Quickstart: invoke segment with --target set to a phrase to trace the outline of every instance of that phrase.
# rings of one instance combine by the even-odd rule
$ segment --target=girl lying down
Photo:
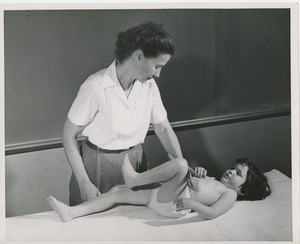
[[[145,205],[152,209],[157,213],[165,217],[182,217],[192,210],[197,212],[201,216],[206,219],[213,219],[225,213],[232,208],[236,200],[260,200],[272,194],[266,178],[252,162],[246,158],[238,159],[232,168],[227,170],[222,176],[220,182],[213,178],[206,176],[206,170],[200,167],[196,168],[195,171],[189,168],[187,162],[182,158],[173,159],[148,171],[141,173],[135,172],[126,154],[122,167],[125,183],[125,185],[115,186],[109,191],[81,204],[71,207],[59,201],[51,196],[47,199],[50,205],[64,222],[69,221],[75,218],[98,212],[104,211],[116,204],[123,203],[135,205]]]

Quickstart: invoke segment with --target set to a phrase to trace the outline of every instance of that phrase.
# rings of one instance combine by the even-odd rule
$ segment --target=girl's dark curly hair
[[[147,21],[137,26],[130,28],[126,31],[119,33],[116,43],[115,54],[117,61],[121,63],[129,57],[130,57],[133,52],[139,49],[143,51],[144,56],[148,58],[156,58],[161,54],[165,54],[174,55],[175,51],[174,41],[168,33],[164,30],[162,24],[158,24],[154,22]]]
[[[254,165],[252,161],[251,161],[247,158],[240,158],[236,160],[236,164],[239,164],[243,166],[247,166],[248,168],[247,177],[245,183],[241,186],[241,190],[239,195],[238,196],[237,200],[261,200],[265,198],[271,194],[271,190],[269,185],[268,184],[266,176],[262,173],[256,165]]]

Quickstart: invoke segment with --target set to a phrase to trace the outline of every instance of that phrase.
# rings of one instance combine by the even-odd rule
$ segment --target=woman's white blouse
[[[75,124],[79,126],[86,126],[82,133],[83,135],[88,137],[91,142],[100,147],[106,149],[125,149],[143,142],[147,133],[150,123],[155,124],[160,123],[167,119],[167,114],[161,99],[159,90],[153,78],[145,83],[138,81],[135,82],[128,99],[117,78],[115,62],[113,62],[107,69],[103,69],[92,75],[82,84],[76,97],[68,113],[68,118]]]

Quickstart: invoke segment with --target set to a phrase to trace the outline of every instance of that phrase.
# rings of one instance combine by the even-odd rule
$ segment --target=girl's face
[[[229,188],[230,188],[234,190],[239,194],[241,185],[245,183],[247,177],[248,167],[249,166],[244,166],[240,164],[237,164],[232,168],[228,170],[223,174],[221,178],[221,182]]]
[[[157,77],[157,79],[160,75],[161,70],[164,65],[168,62],[171,57],[171,55],[167,54],[162,54],[156,58],[147,58],[142,55],[139,58],[138,68],[138,72],[137,79],[143,83],[144,83],[148,80],[153,79],[151,78]]]

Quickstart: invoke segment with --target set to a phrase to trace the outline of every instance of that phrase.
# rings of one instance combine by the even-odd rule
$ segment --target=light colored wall
[[[71,174],[71,170],[66,159],[63,148],[58,149],[54,149],[14,155],[6,156],[5,172],[6,182],[6,217],[48,211],[51,209],[45,199],[51,194],[67,204],[69,195],[68,190],[68,182]]]
[[[209,174],[218,177],[226,168],[230,167],[237,157],[247,156],[253,160],[264,172],[276,168],[288,176],[291,176],[291,167],[290,116],[281,117],[212,127],[186,131],[176,132],[180,141],[184,155],[188,160],[191,166],[203,166],[207,169]],[[50,194],[68,204],[68,182],[70,177],[71,171],[62,148],[42,151],[6,156],[6,217],[47,211],[51,210],[46,201],[46,199]],[[152,168],[166,161],[166,154],[162,148],[156,136],[148,136],[145,141],[144,146],[146,152]]]

